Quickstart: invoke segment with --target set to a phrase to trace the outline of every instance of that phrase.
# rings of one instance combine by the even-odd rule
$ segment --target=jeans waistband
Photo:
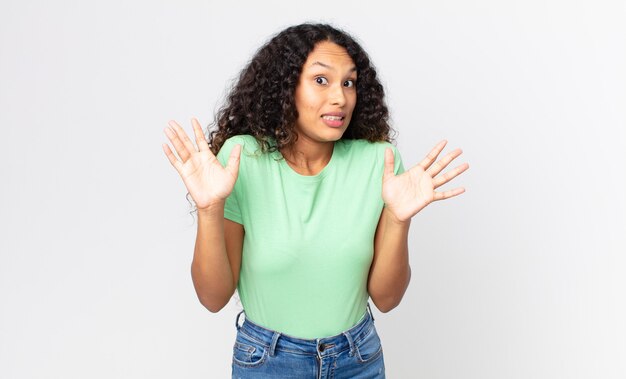
[[[358,323],[349,329],[341,333],[334,336],[314,339],[303,339],[291,336],[272,330],[262,327],[247,319],[246,318],[240,327],[239,320],[244,311],[242,311],[237,315],[236,322],[238,332],[264,346],[269,350],[269,355],[273,357],[277,350],[284,351],[296,354],[309,355],[317,355],[321,357],[335,355],[349,349],[351,357],[355,352],[355,343],[366,337],[371,331],[374,326],[374,319],[368,303],[367,309],[364,315]]]

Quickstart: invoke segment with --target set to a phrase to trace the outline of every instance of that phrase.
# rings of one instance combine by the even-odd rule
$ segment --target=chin
[[[328,141],[329,142],[334,142],[340,140],[345,132],[345,130],[335,130],[328,133],[326,134],[324,140]]]
[[[329,127],[325,125],[321,125],[314,128],[310,128],[307,134],[307,130],[296,130],[300,137],[304,137],[306,139],[320,143],[329,142],[333,142],[337,141],[341,139],[345,133],[347,127],[333,128]]]

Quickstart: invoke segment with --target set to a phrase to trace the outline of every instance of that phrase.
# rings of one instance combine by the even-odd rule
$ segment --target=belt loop
[[[351,357],[355,355],[356,351],[355,345],[351,334],[347,331],[345,332],[343,332],[343,334],[346,338],[348,341],[350,349],[349,352],[349,356]]]
[[[272,357],[275,355],[275,350],[278,340],[281,335],[282,334],[278,332],[274,332],[272,339],[271,346],[270,344],[269,356]]]
[[[370,306],[369,301],[367,304],[367,308],[373,321],[375,320]]]
[[[237,330],[238,330],[242,327],[239,325],[239,321],[240,317],[244,312],[244,310],[240,311],[236,317],[235,324]]]

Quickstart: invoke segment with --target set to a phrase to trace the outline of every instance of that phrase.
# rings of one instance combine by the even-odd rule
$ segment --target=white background
[[[235,316],[240,306],[234,301],[218,314],[210,314],[197,301],[189,273],[195,230],[182,183],[160,149],[167,120],[176,119],[189,129],[189,118],[196,116],[207,126],[232,80],[262,42],[285,27],[306,21],[328,21],[352,33],[369,53],[384,83],[405,166],[416,164],[439,139],[448,138],[451,148],[461,146],[472,168],[456,181],[468,189],[464,196],[428,207],[413,219],[410,239],[412,282],[401,305],[386,315],[375,310],[389,378],[626,378],[626,59],[626,2],[616,1],[420,1],[398,6],[389,1],[368,4],[361,1],[266,2],[150,1],[1,1],[0,14],[0,378],[229,378]]]

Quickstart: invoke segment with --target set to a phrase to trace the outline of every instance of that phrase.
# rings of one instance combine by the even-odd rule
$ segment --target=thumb
[[[385,164],[383,176],[383,179],[394,176],[394,157],[395,159],[393,152],[391,148],[386,148],[385,153]]]
[[[241,149],[241,144],[237,144],[232,148],[227,164],[228,165],[224,168],[228,171],[236,178],[238,175],[240,159]]]

